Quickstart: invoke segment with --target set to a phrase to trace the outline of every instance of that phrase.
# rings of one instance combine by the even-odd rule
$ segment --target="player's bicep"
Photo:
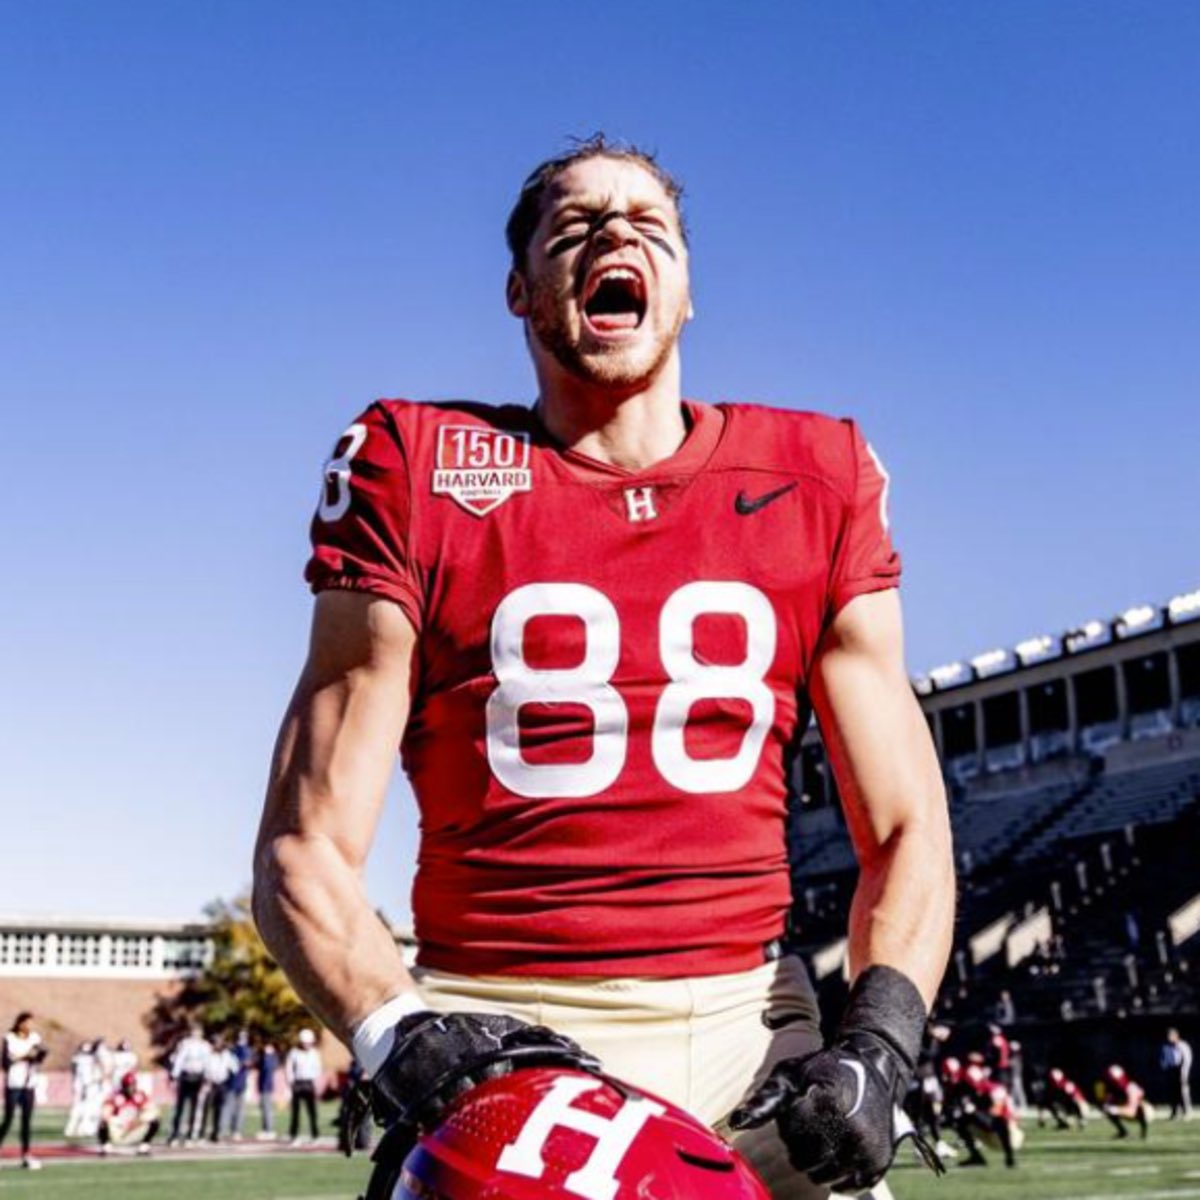
[[[361,866],[372,839],[408,714],[415,630],[404,612],[393,602],[358,593],[334,591],[317,596],[308,657],[282,725],[274,758],[260,841],[289,836],[325,838],[333,842],[349,864]]]
[[[926,723],[914,695],[904,665],[901,609],[898,591],[893,589],[859,595],[839,612],[824,635],[813,668],[811,695],[827,752],[835,770],[849,829],[860,861],[868,861],[885,848],[898,831],[907,826],[944,821],[944,799],[936,755]]]

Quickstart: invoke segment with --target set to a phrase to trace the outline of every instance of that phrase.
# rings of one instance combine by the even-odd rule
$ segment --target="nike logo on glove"
[[[740,515],[751,515],[759,511],[770,503],[786,494],[798,486],[797,482],[793,481],[763,495],[752,499],[743,491],[739,491],[735,498],[734,507],[736,512]]]
[[[839,1058],[839,1064],[850,1069],[855,1076],[857,1089],[857,1094],[854,1104],[847,1114],[847,1118],[855,1116],[862,1106],[865,1096],[866,1076],[863,1064],[848,1058]]]

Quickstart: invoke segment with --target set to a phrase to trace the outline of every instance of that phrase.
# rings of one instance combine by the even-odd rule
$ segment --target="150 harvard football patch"
[[[481,426],[444,425],[438,429],[436,461],[432,477],[433,494],[448,496],[473,515],[484,516],[516,493],[532,490],[532,472],[529,465],[530,443],[528,433],[503,431]]]

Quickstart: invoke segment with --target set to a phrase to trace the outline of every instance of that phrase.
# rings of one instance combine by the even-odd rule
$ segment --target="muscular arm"
[[[329,591],[317,598],[308,657],[277,739],[255,854],[253,910],[261,936],[304,1000],[339,1037],[348,1042],[353,1024],[396,994],[414,988],[390,934],[366,898],[362,874],[408,714],[410,674],[415,632],[399,607],[389,601],[349,592]]]
[[[849,959],[853,978],[869,965],[887,965],[905,973],[931,1005],[944,972],[952,941],[955,887],[951,841],[944,785],[930,734],[905,672],[900,601],[895,590],[857,596],[840,611],[819,646],[810,690],[827,751],[835,771],[861,873],[850,912]]]

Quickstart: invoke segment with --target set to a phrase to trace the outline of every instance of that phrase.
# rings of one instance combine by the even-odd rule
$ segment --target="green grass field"
[[[1096,1200],[1111,1196],[1134,1200],[1200,1200],[1200,1121],[1184,1124],[1153,1123],[1149,1140],[1114,1141],[1107,1122],[1093,1121],[1082,1134],[1038,1130],[1031,1121],[1026,1123],[1028,1138],[1017,1170],[1008,1170],[998,1163],[985,1169],[954,1169],[940,1180],[904,1159],[889,1178],[898,1200]],[[364,1155],[348,1161],[334,1154],[278,1154],[263,1158],[244,1159],[218,1154],[206,1161],[172,1161],[166,1153],[147,1160],[115,1160],[78,1163],[48,1161],[41,1173],[22,1172],[7,1160],[0,1181],[0,1194],[25,1197],[102,1200],[322,1200],[353,1200],[365,1181],[369,1163]],[[48,1137],[56,1137],[61,1128],[60,1116],[48,1114],[38,1123]],[[327,1105],[321,1113],[324,1129],[334,1110]]]

